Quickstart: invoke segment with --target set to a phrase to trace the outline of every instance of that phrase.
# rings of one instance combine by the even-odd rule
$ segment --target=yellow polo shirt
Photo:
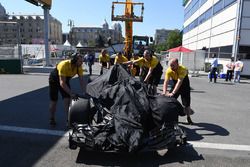
[[[73,77],[77,74],[81,76],[83,75],[83,68],[81,67],[76,68],[72,68],[71,60],[64,60],[60,62],[59,63],[56,68],[57,68],[59,76],[69,77]]]
[[[99,62],[110,62],[110,56],[107,54],[104,56],[101,54],[99,56]]]
[[[165,79],[168,80],[171,78],[174,80],[182,79],[187,75],[188,71],[186,67],[182,65],[179,65],[179,66],[176,72],[174,71],[169,67],[167,69],[165,75]]]
[[[125,62],[129,61],[128,60],[123,54],[121,57],[117,56],[115,58],[114,64],[118,63],[119,64]]]
[[[147,68],[155,68],[159,62],[159,61],[156,56],[152,56],[152,59],[149,61],[142,57],[136,60],[135,61],[135,62],[139,62],[143,64],[143,66],[145,66]]]

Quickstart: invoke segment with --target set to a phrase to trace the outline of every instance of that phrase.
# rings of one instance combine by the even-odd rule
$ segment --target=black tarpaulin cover
[[[130,76],[126,70],[121,65],[115,65],[106,73],[98,77],[87,85],[87,93],[98,100],[104,108],[108,109],[108,114],[111,119],[106,119],[103,110],[102,113],[102,119],[98,123],[103,125],[98,127],[101,128],[96,131],[94,139],[96,144],[101,145],[100,147],[105,150],[106,149],[112,147],[116,149],[131,152],[138,150],[145,145],[145,139],[148,135],[150,130],[158,126],[161,126],[165,123],[172,123],[178,121],[178,112],[183,109],[180,103],[175,99],[162,96],[148,96],[146,88],[140,81]],[[95,113],[100,115],[100,110]]]

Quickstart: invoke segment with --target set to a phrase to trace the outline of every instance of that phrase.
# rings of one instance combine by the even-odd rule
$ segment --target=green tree
[[[167,50],[172,48],[177,47],[181,45],[182,45],[182,32],[179,31],[181,30],[176,29],[170,32],[166,41],[166,48]]]
[[[154,45],[154,50],[158,53],[161,51],[167,50],[167,48],[166,41],[165,43],[159,44],[155,46]]]

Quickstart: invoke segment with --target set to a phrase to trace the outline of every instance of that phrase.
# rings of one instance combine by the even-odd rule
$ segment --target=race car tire
[[[89,124],[90,120],[90,115],[91,111],[90,110],[90,102],[88,98],[84,98],[80,97],[79,98],[78,100],[72,100],[71,103],[69,110],[68,117],[69,128],[73,127],[73,124]]]

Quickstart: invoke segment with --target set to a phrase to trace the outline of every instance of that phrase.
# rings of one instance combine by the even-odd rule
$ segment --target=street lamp
[[[70,42],[72,46],[72,35],[70,35],[71,30],[72,32],[72,27],[74,27],[74,21],[70,19],[68,21],[68,25],[70,28],[69,32],[70,38]]]

